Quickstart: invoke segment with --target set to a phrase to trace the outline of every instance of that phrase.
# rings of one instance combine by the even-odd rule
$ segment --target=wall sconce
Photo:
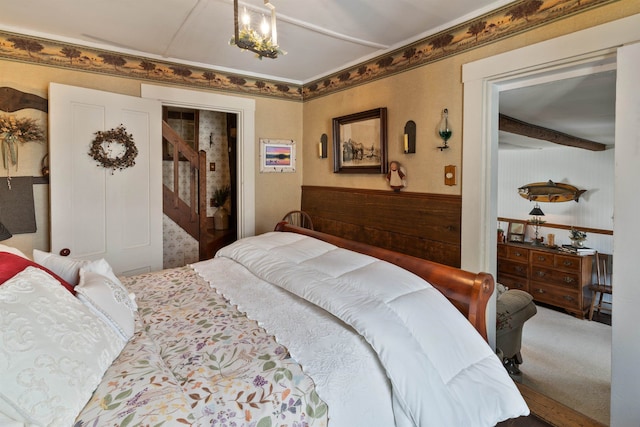
[[[416,152],[416,125],[414,121],[410,120],[405,124],[404,131],[404,144],[403,149],[405,154],[411,153],[412,154]]]
[[[539,227],[546,222],[540,218],[540,217],[545,215],[536,202],[534,207],[529,214],[533,217],[529,221],[530,224],[534,226],[535,234],[535,238],[533,244],[536,245],[541,245],[542,243],[538,236],[539,234]]]
[[[442,117],[438,127],[438,133],[440,137],[443,141],[443,145],[437,147],[442,151],[445,149],[449,148],[448,141],[452,135],[452,132],[449,126],[448,119],[448,110],[446,107],[442,112]]]
[[[327,155],[328,145],[328,138],[327,134],[322,134],[320,141],[321,139],[321,141],[318,145],[318,153],[320,158],[327,158],[328,154]]]

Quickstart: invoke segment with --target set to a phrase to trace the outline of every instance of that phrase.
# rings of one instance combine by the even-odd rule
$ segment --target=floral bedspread
[[[147,426],[174,425],[256,427],[298,427],[327,425],[327,406],[316,394],[313,382],[289,355],[287,349],[278,343],[253,321],[242,315],[188,266],[126,278],[122,282],[134,294],[139,308],[135,335],[108,371],[91,399],[76,420],[76,426]]]

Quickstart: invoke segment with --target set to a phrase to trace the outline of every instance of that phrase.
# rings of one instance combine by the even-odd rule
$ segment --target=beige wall
[[[53,82],[140,97],[140,85],[144,81],[58,68],[52,68],[4,60],[0,60],[0,86],[6,86],[47,98],[49,82]],[[260,233],[271,230],[287,211],[298,208],[300,204],[300,187],[302,180],[302,159],[298,157],[298,169],[297,173],[277,174],[256,174],[256,232]],[[293,139],[297,141],[299,153],[302,146],[302,106],[300,102],[262,98],[256,98],[256,148],[258,147],[258,138]],[[33,248],[49,250],[49,226],[48,185],[36,185],[34,189],[36,208],[36,219],[38,229],[37,233],[16,235],[3,243],[17,247],[30,256]],[[28,143],[20,148],[18,171],[12,170],[11,174],[15,176],[39,176],[41,159],[47,151],[46,143]],[[46,128],[47,114],[29,109],[13,113],[22,116],[35,117]],[[259,170],[258,149],[256,149],[256,158],[255,167]],[[7,171],[0,167],[0,177],[6,176]],[[0,114],[7,114],[1,110]]]
[[[304,154],[305,163],[303,185],[323,185],[377,189],[388,189],[387,181],[380,175],[333,174],[332,118],[380,107],[388,107],[388,161],[397,160],[405,167],[407,175],[407,191],[446,194],[461,194],[460,180],[462,152],[461,148],[463,87],[461,80],[462,65],[466,63],[634,14],[640,13],[640,3],[636,0],[623,0],[582,13],[501,41],[393,76],[305,102],[303,116],[305,141],[314,143]],[[449,142],[451,148],[441,152],[436,147],[441,144],[437,130],[443,108],[448,108],[453,135]],[[404,125],[410,119],[417,123],[416,154],[404,154],[402,139]],[[444,185],[444,165],[457,165],[457,186]],[[317,145],[323,132],[329,136],[329,159],[319,159],[317,152]]]
[[[255,189],[256,209],[256,234],[272,231],[277,223],[288,211],[300,208],[301,200],[301,190],[304,162],[302,156],[306,146],[303,137],[302,104],[286,101],[276,101],[259,97],[256,101],[256,151],[256,185]],[[260,151],[259,138],[295,140],[296,144],[296,171],[284,173],[260,173],[259,159]]]
[[[460,165],[462,120],[460,116],[462,96],[458,72],[452,72],[448,60],[438,63],[306,102],[304,106],[304,140],[314,142],[309,150],[305,152],[304,185],[319,185],[379,189],[389,189],[385,176],[378,174],[355,174],[333,173],[333,157],[332,118],[380,107],[387,107],[388,141],[388,161],[397,160],[406,169],[407,191],[452,194],[460,194],[459,186],[444,186],[444,166],[451,164]],[[450,143],[451,148],[442,152],[435,147],[443,144],[436,133],[442,108],[449,108],[449,118],[453,133]],[[405,123],[411,119],[417,124],[416,154],[403,154],[403,135]],[[329,155],[327,159],[319,159],[317,145],[323,132],[329,136]]]

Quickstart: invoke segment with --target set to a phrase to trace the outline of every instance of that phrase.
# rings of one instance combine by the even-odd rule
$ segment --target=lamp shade
[[[8,239],[12,237],[12,235],[10,231],[5,227],[3,223],[0,222],[0,241],[3,241]]]
[[[543,216],[545,215],[538,205],[536,204],[529,214],[529,215],[534,216]]]

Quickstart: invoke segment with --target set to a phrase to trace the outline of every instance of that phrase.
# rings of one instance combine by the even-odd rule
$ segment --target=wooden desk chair
[[[596,282],[588,286],[591,292],[591,303],[589,313],[589,320],[592,320],[593,314],[596,308],[599,314],[603,307],[603,298],[605,294],[612,295],[612,277],[610,271],[607,274],[607,265],[608,257],[602,257],[597,251],[594,258],[596,270]],[[607,302],[604,302],[606,304],[611,304]]]
[[[284,216],[282,220],[287,222],[292,225],[298,226],[312,230],[314,230],[313,223],[310,216],[306,212],[298,210],[288,212],[285,216]]]

